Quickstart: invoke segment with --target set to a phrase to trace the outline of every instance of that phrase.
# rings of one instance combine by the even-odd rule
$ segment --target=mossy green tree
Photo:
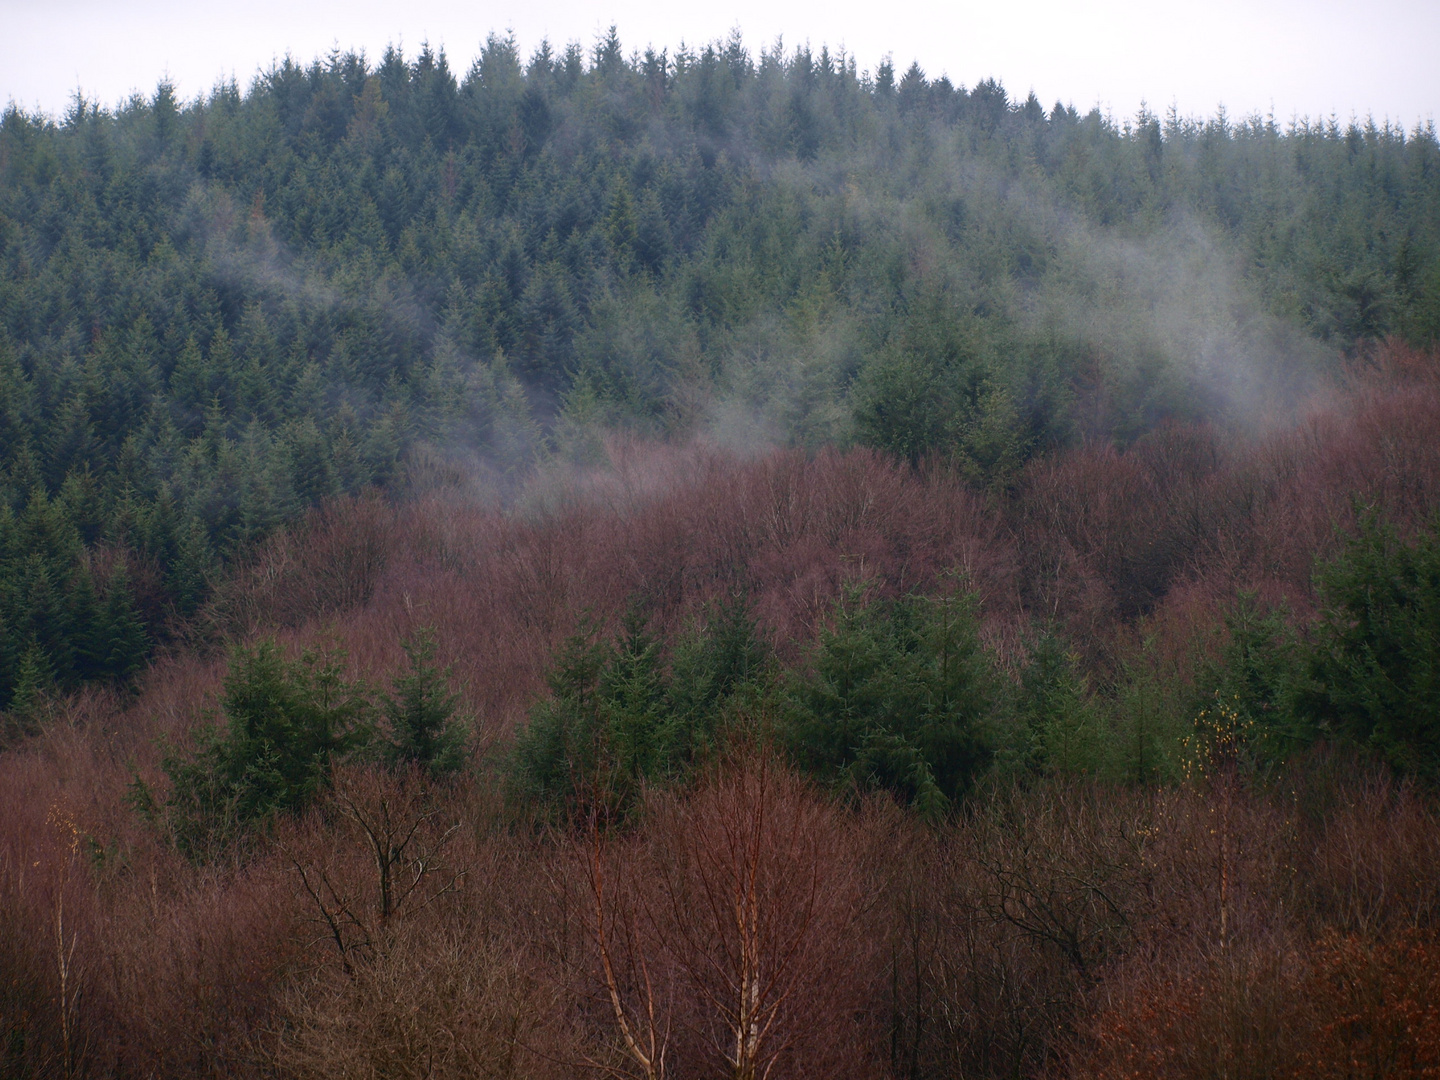
[[[544,805],[562,804],[575,797],[576,791],[596,770],[601,730],[602,701],[599,678],[611,659],[611,646],[600,638],[600,626],[588,615],[554,655],[546,680],[550,695],[532,705],[526,726],[520,731],[510,767],[510,783],[518,797]]]
[[[683,763],[683,742],[678,736],[679,722],[671,703],[661,642],[650,634],[644,614],[637,608],[630,609],[613,641],[601,641],[596,624],[587,621],[560,651],[548,680],[552,696],[536,704],[517,745],[512,774],[519,793],[552,810],[567,805],[572,816],[623,816],[646,784],[670,777]]]
[[[1300,710],[1320,729],[1347,736],[1402,770],[1430,778],[1440,777],[1440,515],[1406,541],[1393,526],[1373,512],[1362,515],[1357,531],[1336,558],[1318,569],[1317,581],[1322,607],[1308,668],[1311,681],[1299,695]]]
[[[676,716],[677,751],[688,761],[702,761],[718,749],[726,736],[726,728],[747,721],[765,711],[766,699],[775,683],[776,666],[773,652],[761,633],[746,596],[740,591],[711,604],[689,630],[680,636],[671,648],[668,698]]]
[[[590,619],[558,651],[548,677],[550,696],[534,704],[511,761],[511,787],[521,799],[552,813],[565,806],[572,817],[624,815],[646,785],[676,780],[713,753],[739,701],[754,700],[772,673],[768,654],[742,597],[712,607],[705,618],[671,643],[654,636],[641,609],[631,608],[612,640],[606,641],[598,624]]]
[[[381,754],[392,768],[415,765],[438,777],[459,771],[465,765],[468,739],[467,724],[457,715],[461,696],[451,688],[452,669],[439,667],[435,661],[436,644],[433,630],[427,628],[418,632],[415,637],[402,643],[407,662],[405,669],[393,678],[390,692],[380,697],[380,710],[385,722]]]
[[[136,606],[128,570],[122,562],[112,573],[107,588],[105,604],[99,623],[100,656],[104,671],[110,678],[124,682],[130,680],[141,668],[151,647],[151,641]]]
[[[979,603],[971,593],[955,590],[934,596],[913,596],[887,603],[867,599],[862,585],[849,588],[836,606],[831,626],[822,632],[810,668],[792,677],[782,734],[795,761],[807,771],[832,784],[890,791],[929,817],[941,814],[961,798],[992,757],[994,737],[990,722],[997,702],[995,678],[979,640]]]
[[[17,662],[15,679],[4,714],[4,724],[0,731],[6,739],[31,735],[37,731],[44,716],[49,695],[53,692],[54,680],[45,651],[32,639]]]
[[[291,661],[277,643],[267,640],[232,651],[220,703],[226,723],[201,728],[193,753],[169,752],[161,762],[171,786],[162,803],[137,779],[132,799],[141,811],[166,824],[177,846],[190,857],[202,860],[215,857],[253,829],[262,827],[278,813],[302,811],[329,782],[333,762],[366,745],[372,734],[372,706],[364,686],[344,679],[341,656],[308,652]]]
[[[1095,707],[1078,658],[1053,628],[1036,633],[1019,673],[1013,703],[1014,723],[1011,756],[1022,768],[1041,773],[1080,773],[1097,771],[1103,757],[1103,737]]]
[[[1213,715],[1220,706],[1236,714],[1237,731],[1248,733],[1244,751],[1258,759],[1277,761],[1312,742],[1316,733],[1313,724],[1298,709],[1299,698],[1306,688],[1305,653],[1286,606],[1263,607],[1254,593],[1241,591],[1224,612],[1225,642],[1217,657],[1201,664],[1197,675],[1195,711],[1208,710]]]

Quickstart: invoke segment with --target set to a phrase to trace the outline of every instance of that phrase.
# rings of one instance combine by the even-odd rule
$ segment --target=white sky
[[[75,88],[110,105],[136,91],[149,96],[166,73],[187,100],[233,74],[246,87],[256,71],[288,52],[305,61],[339,47],[363,49],[373,60],[393,41],[412,56],[423,40],[444,47],[458,76],[464,74],[488,31],[513,30],[525,55],[546,35],[555,45],[578,39],[587,46],[613,21],[626,49],[702,43],[740,26],[753,53],[782,34],[788,44],[843,46],[871,71],[887,53],[901,70],[916,58],[932,78],[944,73],[967,85],[994,75],[1017,97],[1033,88],[1047,108],[1057,99],[1130,117],[1143,99],[1158,113],[1174,103],[1184,115],[1210,116],[1222,101],[1232,116],[1272,112],[1282,122],[1294,115],[1387,118],[1407,126],[1440,117],[1440,0],[1221,0],[1169,5],[1138,0],[1027,0],[950,0],[925,4],[899,0],[738,0],[725,6],[660,0],[410,0],[242,0],[217,3],[200,0],[0,0],[0,99],[59,115]]]

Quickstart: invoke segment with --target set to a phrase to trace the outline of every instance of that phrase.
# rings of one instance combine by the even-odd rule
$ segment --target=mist
[[[5,116],[8,162],[45,147],[82,186],[55,190],[74,222],[103,221],[120,177],[150,176],[133,270],[121,276],[101,223],[59,245],[35,231],[36,278],[67,299],[7,331],[42,412],[75,399],[89,345],[133,340],[156,388],[122,415],[151,416],[137,450],[141,480],[196,515],[219,549],[287,517],[317,492],[462,486],[511,499],[534,470],[601,468],[627,440],[703,445],[747,457],[775,448],[868,445],[912,460],[951,461],[977,486],[1004,490],[1026,462],[1083,442],[1126,445],[1171,422],[1253,430],[1285,419],[1349,357],[1390,334],[1421,344],[1440,330],[1440,238],[1426,214],[1440,151],[1432,130],[1168,114],[1122,120],[1016,94],[992,79],[965,86],[896,61],[866,71],[851,52],[772,44],[753,52],[738,34],[699,47],[634,53],[612,31],[593,45],[521,55],[515,39],[493,35],[463,76],[437,48],[278,63],[243,92],[231,85],[186,103],[167,87],[114,111],[78,104],[61,125],[14,109]],[[273,477],[239,502],[219,492],[230,446],[243,446]],[[67,450],[47,466],[54,484],[85,464],[103,473],[133,430],[106,430],[105,452]],[[43,172],[8,172],[28,192]]]

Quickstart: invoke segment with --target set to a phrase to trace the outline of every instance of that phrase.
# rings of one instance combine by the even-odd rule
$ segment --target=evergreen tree
[[[214,560],[204,526],[197,517],[188,517],[178,535],[176,555],[170,569],[167,584],[178,611],[184,616],[193,614],[209,592],[209,577],[214,567]]]
[[[1440,774],[1440,619],[1440,517],[1406,543],[1391,525],[1369,512],[1339,556],[1319,569],[1316,581],[1324,604],[1314,650],[1309,662],[1311,685],[1301,690],[1300,707],[1319,728],[1345,734],[1399,768],[1430,778]]]
[[[382,753],[391,766],[415,764],[436,776],[457,772],[465,763],[467,737],[466,726],[456,713],[460,697],[450,689],[451,669],[439,669],[434,663],[435,645],[433,629],[421,629],[413,639],[402,642],[409,668],[394,677],[390,694],[382,695],[380,702],[387,729]]]
[[[793,756],[803,768],[832,783],[890,790],[928,816],[941,814],[965,793],[974,777],[989,763],[995,738],[988,721],[997,701],[993,675],[979,644],[976,601],[964,591],[887,603],[865,600],[861,586],[852,587],[836,608],[833,626],[822,633],[809,671],[794,676],[785,723],[785,737]]]
[[[150,648],[150,641],[136,608],[127,568],[122,562],[113,570],[107,587],[105,603],[101,619],[102,633],[98,636],[103,645],[103,669],[106,675],[121,682],[128,681],[140,669]]]
[[[38,643],[32,640],[21,655],[15,673],[13,687],[4,706],[7,716],[7,725],[10,734],[27,734],[33,732],[43,716],[46,699],[54,687],[54,675],[48,657]]]
[[[604,641],[597,626],[589,621],[557,651],[548,678],[551,696],[535,704],[519,736],[511,766],[513,793],[551,811],[564,807],[573,815],[624,815],[646,785],[674,782],[717,750],[731,705],[761,692],[770,675],[767,651],[755,636],[754,624],[743,601],[736,599],[711,610],[709,620],[671,644],[653,637],[641,609],[631,607],[613,641]]]
[[[288,661],[275,641],[263,641],[232,651],[220,703],[225,725],[201,729],[193,755],[172,750],[161,763],[172,785],[162,804],[138,778],[132,790],[132,801],[141,812],[165,824],[178,847],[193,859],[212,859],[277,814],[303,810],[328,783],[334,761],[365,746],[371,734],[371,705],[364,687],[344,680],[339,657],[306,653],[297,661]]]
[[[1078,772],[1096,771],[1103,761],[1103,735],[1076,657],[1053,631],[1037,635],[1021,670],[1015,708],[1020,745],[1014,749],[1020,764],[1037,771]]]
[[[634,607],[625,615],[619,636],[606,667],[600,673],[598,689],[603,742],[601,767],[613,789],[613,798],[622,805],[632,800],[645,779],[663,779],[674,765],[675,733],[667,698],[667,688],[660,665],[660,643],[648,633],[646,616]]]
[[[402,480],[408,453],[426,443],[489,460],[510,480],[550,453],[585,454],[578,414],[669,436],[698,423],[697,401],[731,402],[806,445],[858,441],[912,461],[941,458],[1001,494],[1030,455],[1081,438],[1129,442],[1168,418],[1231,420],[1269,394],[1288,400],[1367,341],[1396,333],[1421,346],[1440,335],[1440,147],[1432,130],[1297,121],[1289,127],[1139,114],[1130,124],[1013,96],[992,79],[964,89],[887,58],[867,80],[852,61],[804,47],[754,58],[738,36],[678,55],[627,52],[609,31],[593,50],[540,51],[527,66],[508,37],[491,36],[473,69],[457,78],[441,51],[391,49],[376,63],[342,51],[306,66],[287,60],[243,93],[233,83],[188,103],[162,83],[147,100],[110,111],[79,101],[66,124],[10,109],[0,127],[0,502],[23,518],[35,494],[64,506],[79,541],[25,542],[0,573],[9,654],[37,634],[65,688],[92,671],[85,621],[54,616],[85,549],[109,543],[156,562],[163,592],[145,611],[188,613],[234,552],[334,494]],[[1216,354],[1256,357],[1244,386],[1212,378]],[[1208,266],[1224,264],[1229,318],[1218,332]],[[174,632],[167,615],[142,627],[158,643]]]

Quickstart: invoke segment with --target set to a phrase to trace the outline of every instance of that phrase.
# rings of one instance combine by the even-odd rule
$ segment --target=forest
[[[77,94],[61,118],[8,107],[0,124],[0,1072],[19,1078],[268,1077],[1420,1077],[1440,1074],[1440,150],[1435,131],[1352,119],[1102,114],[812,47],[753,49],[737,34],[695,49],[627,51],[614,28],[593,43],[521,53],[496,35],[462,76],[437,49],[292,60],[185,102],[168,83],[109,108]]]

